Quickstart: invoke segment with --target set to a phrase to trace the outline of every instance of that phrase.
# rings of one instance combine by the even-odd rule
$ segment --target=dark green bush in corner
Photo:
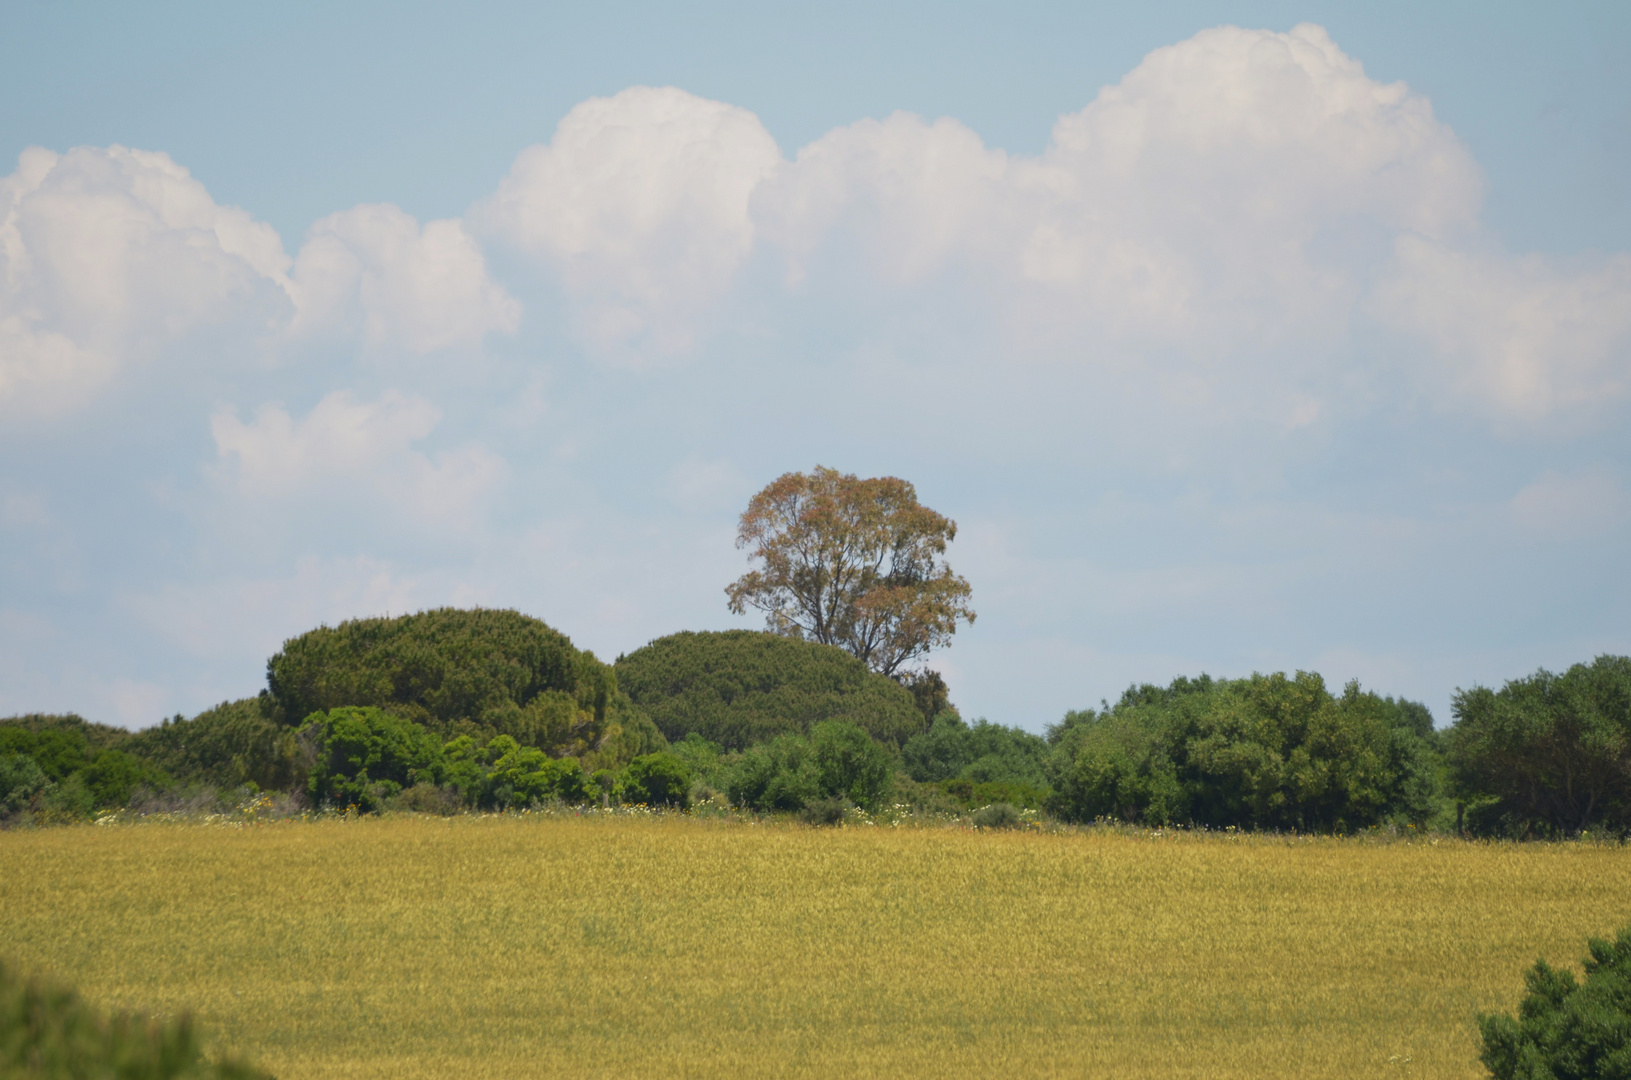
[[[1455,723],[1449,734],[1449,757],[1459,792],[1470,804],[1467,825],[1474,832],[1513,835],[1568,835],[1603,826],[1619,832],[1631,831],[1631,657],[1605,655],[1556,675],[1543,669],[1531,676],[1507,682],[1500,691],[1479,687],[1457,693],[1453,700]]]
[[[237,1061],[209,1062],[203,1057],[194,1027],[186,1017],[170,1022],[145,1022],[126,1015],[107,1016],[89,1006],[72,991],[20,976],[15,970],[0,962],[0,1077],[33,1080],[75,1080],[106,1077],[121,1080],[270,1080],[270,1075]]]
[[[1515,1018],[1499,1013],[1478,1018],[1483,1044],[1481,1059],[1496,1080],[1623,1080],[1631,1076],[1631,930],[1628,926],[1612,942],[1591,938],[1584,964],[1585,980],[1579,983],[1571,972],[1552,968],[1541,959],[1525,977],[1527,993]]]
[[[672,743],[695,733],[727,750],[739,751],[786,734],[806,734],[820,721],[842,718],[855,722],[877,741],[898,746],[924,725],[912,693],[891,679],[878,674],[840,648],[763,632],[745,631],[683,632],[655,640],[643,648],[619,658],[615,666],[618,685]]]

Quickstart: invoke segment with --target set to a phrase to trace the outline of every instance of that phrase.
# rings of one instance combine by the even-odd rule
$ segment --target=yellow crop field
[[[817,829],[684,819],[534,817],[323,820],[235,828],[167,824],[58,828],[0,834],[0,953],[69,981],[102,1005],[196,1011],[214,1035],[284,1077],[810,1076],[873,1077],[1478,1077],[1474,1014],[1515,1005],[1523,971],[1539,956],[1574,965],[1589,934],[1607,934],[1631,919],[1631,849],[1588,844],[1496,845],[1111,832],[1003,833],[904,828]]]

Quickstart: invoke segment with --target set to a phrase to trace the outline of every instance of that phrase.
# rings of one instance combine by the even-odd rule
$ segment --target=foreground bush
[[[1584,964],[1585,982],[1578,982],[1570,971],[1554,969],[1540,959],[1525,978],[1527,993],[1515,1018],[1502,1014],[1481,1016],[1479,1022],[1483,1043],[1481,1059],[1497,1080],[1623,1080],[1631,1075],[1631,930],[1629,926],[1612,942],[1591,938]]]
[[[1560,676],[1542,669],[1529,677],[1508,682],[1499,692],[1480,687],[1458,693],[1452,701],[1456,722],[1449,735],[1449,755],[1461,793],[1475,801],[1468,825],[1476,832],[1565,835],[1601,825],[1620,831],[1631,829],[1631,657],[1601,656],[1589,665],[1577,664]]]
[[[1129,689],[1113,709],[1069,714],[1050,734],[1057,747],[1049,769],[1054,793],[1047,806],[1062,819],[1081,821],[1108,818],[1152,824],[1191,823],[1215,827],[1344,831],[1395,819],[1422,825],[1438,810],[1437,756],[1423,727],[1424,708],[1363,692],[1351,682],[1340,698],[1330,694],[1319,675],[1301,672],[1225,680],[1179,678],[1166,688],[1147,685]]]
[[[74,992],[36,980],[25,980],[14,970],[0,962],[0,1077],[33,1080],[87,1080],[105,1078],[126,1080],[269,1080],[269,1075],[236,1061],[212,1063],[203,1058],[194,1027],[186,1016],[171,1022],[143,1021],[127,1015],[106,1016],[83,1002]]]
[[[618,659],[615,668],[619,686],[672,743],[693,733],[728,750],[738,751],[789,734],[804,735],[823,720],[841,718],[853,721],[876,740],[898,746],[924,725],[913,695],[893,680],[877,674],[840,648],[756,631],[674,633]]]

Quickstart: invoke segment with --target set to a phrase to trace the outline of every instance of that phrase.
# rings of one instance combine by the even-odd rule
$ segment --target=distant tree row
[[[683,805],[707,799],[757,811],[830,816],[848,805],[874,809],[890,801],[949,812],[1000,803],[1043,810],[1062,820],[1347,832],[1388,823],[1522,837],[1631,829],[1631,659],[1618,657],[1456,694],[1454,726],[1436,731],[1426,707],[1347,685],[1337,694],[1315,674],[1180,678],[1167,686],[1133,686],[1113,705],[1068,714],[1044,736],[981,720],[965,723],[932,671],[886,677],[842,648],[772,633],[676,633],[605,665],[541,622],[511,611],[442,609],[398,618],[357,620],[292,638],[270,661],[263,693],[134,733],[69,717],[29,716],[0,721],[0,818],[71,818],[161,795],[205,789],[282,791],[314,807],[451,811],[557,802]]]

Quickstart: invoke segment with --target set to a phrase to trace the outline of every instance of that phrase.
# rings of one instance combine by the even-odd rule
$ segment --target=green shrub
[[[1600,824],[1621,832],[1631,828],[1631,657],[1602,656],[1589,665],[1577,664],[1561,676],[1542,670],[1527,678],[1509,681],[1499,692],[1480,687],[1457,693],[1453,700],[1455,723],[1448,735],[1451,768],[1461,795],[1476,807],[1468,822],[1479,831],[1525,835],[1535,832],[1566,836]]]
[[[1020,827],[1024,820],[1019,810],[1014,806],[1005,802],[995,802],[980,809],[973,814],[972,823],[977,827],[991,829],[1008,829]]]
[[[853,806],[848,800],[840,797],[817,798],[805,804],[800,816],[806,823],[817,826],[833,826],[842,822],[846,813]]]
[[[27,809],[36,797],[44,792],[50,785],[49,779],[33,758],[21,753],[0,754],[0,819]]]
[[[598,796],[598,792],[578,761],[572,758],[553,759],[537,748],[519,746],[511,736],[500,735],[489,744],[485,753],[494,760],[487,778],[493,801],[499,805],[532,805],[556,800],[573,804],[585,803]]]
[[[617,683],[637,707],[647,713],[671,743],[694,733],[728,750],[739,751],[786,734],[807,734],[816,723],[833,718],[850,719],[879,741],[898,746],[924,725],[911,693],[891,679],[877,674],[841,648],[755,631],[685,632],[662,638],[616,661]]]
[[[734,804],[760,812],[801,810],[805,805],[822,797],[820,770],[807,740],[795,734],[787,734],[750,748],[741,755],[727,781],[727,793]]]
[[[35,728],[24,724],[30,717],[10,719],[0,724],[0,754],[25,754],[35,762],[50,782],[57,783],[90,764],[97,752],[83,732],[72,727]]]
[[[299,733],[311,748],[315,761],[307,784],[310,795],[319,804],[340,808],[355,807],[362,812],[377,811],[405,788],[421,783],[440,784],[448,773],[443,743],[420,725],[372,707],[346,707],[310,715]]]
[[[1153,824],[1187,822],[1216,827],[1345,831],[1396,819],[1421,824],[1433,811],[1438,763],[1432,744],[1415,731],[1421,711],[1348,685],[1340,698],[1329,693],[1319,675],[1299,672],[1294,678],[1279,674],[1235,680],[1177,679],[1167,688],[1146,685],[1129,689],[1112,709],[1072,713],[1049,733],[1056,747],[1049,763],[1050,811],[1067,820],[1119,819]]]
[[[0,962],[0,1077],[36,1080],[72,1080],[103,1077],[132,1080],[270,1080],[269,1075],[237,1061],[209,1062],[203,1057],[195,1029],[187,1017],[168,1022],[142,1021],[125,1014],[107,1016],[87,1004],[72,991],[20,976],[14,969]]]
[[[268,683],[275,710],[284,723],[293,723],[313,712],[348,706],[374,706],[419,723],[445,737],[468,733],[483,740],[505,733],[521,744],[575,755],[597,744],[620,707],[613,671],[539,620],[508,610],[446,608],[401,617],[352,620],[291,638],[268,663]]]
[[[692,779],[691,770],[684,760],[670,752],[660,752],[639,757],[630,762],[625,771],[623,781],[623,797],[626,801],[654,806],[673,806],[682,808],[687,805]]]
[[[1480,1058],[1496,1080],[1623,1080],[1631,1075],[1631,930],[1628,926],[1612,942],[1591,938],[1584,964],[1585,981],[1579,983],[1571,972],[1552,968],[1541,959],[1525,977],[1526,993],[1515,1018],[1503,1014],[1485,1015],[1478,1018],[1483,1046]]]
[[[1047,763],[1052,751],[1046,739],[1021,729],[1002,726],[979,719],[971,727],[950,711],[936,717],[928,731],[910,738],[902,750],[902,763],[907,774],[919,782],[942,782],[961,777],[974,785],[999,785],[1035,806],[1047,795]],[[1035,795],[1018,796],[1021,790]]]
[[[891,788],[893,762],[889,753],[857,725],[846,720],[829,720],[815,725],[811,730],[810,743],[822,794],[826,798],[842,798],[870,810],[875,810],[885,800]]]
[[[163,788],[171,782],[161,770],[121,748],[132,747],[129,732],[88,723],[76,716],[47,716],[39,714],[0,721],[0,757],[26,756],[50,784],[48,788],[36,784],[30,796],[42,794],[46,808],[62,816],[85,817],[97,809],[124,806],[138,787]]]
[[[306,759],[293,729],[275,722],[275,705],[269,694],[263,692],[260,696],[220,704],[188,720],[178,716],[134,734],[123,749],[164,771],[181,784],[200,783],[229,789],[249,782],[264,790],[304,790],[311,761]]]

